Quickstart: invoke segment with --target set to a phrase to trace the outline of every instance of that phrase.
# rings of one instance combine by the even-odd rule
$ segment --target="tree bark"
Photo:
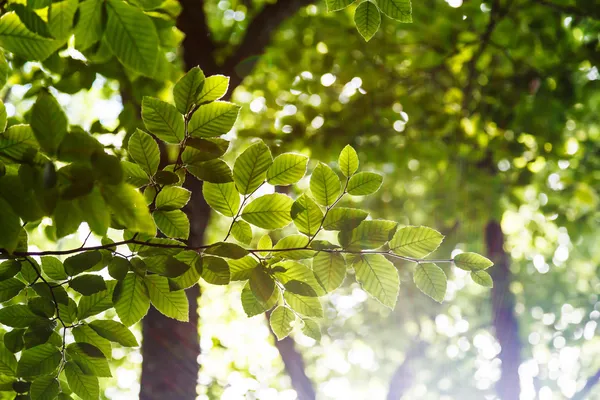
[[[485,229],[485,239],[488,255],[495,264],[490,271],[495,285],[492,290],[492,307],[493,321],[496,337],[501,347],[499,357],[501,361],[501,376],[496,385],[497,394],[501,400],[519,400],[520,392],[520,383],[518,370],[521,363],[521,342],[519,332],[519,324],[514,312],[515,296],[510,290],[510,285],[512,278],[509,255],[504,251],[504,236],[500,224],[494,220],[490,220]]]
[[[304,361],[301,354],[296,350],[294,341],[289,336],[284,339],[279,341],[275,337],[275,345],[279,352],[284,363],[285,369],[291,380],[292,386],[296,392],[299,400],[315,400],[316,394],[312,383],[306,374]]]

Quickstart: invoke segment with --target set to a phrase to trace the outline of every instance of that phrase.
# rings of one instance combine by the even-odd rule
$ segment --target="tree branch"
[[[584,387],[571,398],[571,400],[583,400],[589,397],[587,397],[587,396],[592,389],[600,380],[600,368],[596,373],[588,378]]]

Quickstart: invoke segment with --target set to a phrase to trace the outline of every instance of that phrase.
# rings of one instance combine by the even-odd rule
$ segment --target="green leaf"
[[[223,242],[219,242],[212,245],[204,251],[205,254],[209,254],[216,255],[222,257],[234,259],[240,259],[244,257],[249,254],[247,250],[238,245],[233,243]]]
[[[161,170],[156,173],[154,177],[155,181],[160,185],[173,185],[180,184],[180,178],[178,174],[174,172],[166,170]]]
[[[61,351],[55,346],[49,343],[45,343],[23,351],[18,362],[17,371],[17,375],[22,377],[35,376],[53,373],[56,369],[62,359]]]
[[[242,218],[249,223],[264,229],[274,229],[283,228],[291,222],[291,218],[290,214],[293,201],[290,197],[279,193],[275,193],[262,196],[257,198],[248,204],[244,209],[242,213]]]
[[[66,352],[68,356],[77,363],[77,364],[85,374],[102,377],[110,377],[112,376],[108,362],[108,360],[100,349],[88,343],[71,343],[66,348]]]
[[[141,233],[156,234],[156,227],[150,214],[143,195],[132,187],[126,184],[116,185],[118,186],[108,185],[102,185],[101,192],[106,202],[111,208],[114,214],[122,224],[132,231]]]
[[[67,298],[67,304],[59,303],[58,305],[61,318],[66,324],[73,324],[77,319],[77,304],[71,298]]]
[[[284,298],[288,306],[298,313],[308,317],[323,318],[323,310],[322,306],[318,297],[311,297],[298,295],[288,291],[284,292]]]
[[[238,281],[245,280],[249,279],[253,269],[258,265],[257,260],[251,256],[247,256],[237,260],[230,260],[228,261],[231,278],[230,276],[231,281]]]
[[[58,2],[53,2],[49,8],[48,15],[48,28],[53,37],[60,39],[65,39],[69,37],[72,30],[75,14],[78,8],[78,0],[65,0]]]
[[[142,102],[142,117],[146,128],[160,139],[170,143],[179,143],[184,140],[185,134],[184,121],[183,116],[179,113],[175,107],[156,98],[145,96]]]
[[[342,10],[343,9],[354,3],[357,0],[326,0],[327,8],[329,12]]]
[[[231,235],[238,241],[243,244],[248,245],[251,243],[253,237],[252,228],[246,221],[236,220],[233,224],[231,228]]]
[[[5,375],[9,375],[14,376],[16,372],[16,358],[14,361],[14,365],[13,365],[10,357],[3,353],[7,349],[12,353],[16,353],[21,351],[24,347],[24,340],[23,336],[26,329],[14,329],[9,332],[6,332],[3,339],[5,348],[0,346],[0,373]]]
[[[3,102],[0,99],[0,132],[4,132],[6,128],[7,124],[7,115],[6,108]],[[6,173],[0,171],[0,177],[4,175]],[[1,70],[2,64],[0,64],[0,74],[1,74]],[[2,79],[0,75],[0,84]],[[2,59],[0,57],[0,63]],[[3,55],[0,56],[1,57],[3,57]]]
[[[187,72],[175,85],[173,89],[173,96],[177,110],[182,114],[187,114],[193,107],[197,103],[197,99],[205,84],[205,76],[202,70],[198,67],[194,67]]]
[[[396,267],[382,255],[376,254],[370,255],[363,255],[359,257],[354,261],[353,265],[356,275],[356,279],[361,285],[364,290],[390,309],[394,309],[398,297],[400,281]]]
[[[191,197],[191,193],[189,190],[179,187],[164,187],[159,193],[156,198],[155,204],[157,209],[167,211],[176,210],[181,208],[185,206],[189,201]]]
[[[9,351],[3,346],[0,346],[0,373],[4,375],[11,376],[15,376],[17,368],[17,361],[15,355]],[[10,332],[5,334],[5,340],[6,342],[6,337]]]
[[[78,199],[78,205],[82,212],[83,219],[87,222],[92,232],[101,237],[106,236],[111,220],[110,212],[108,207],[98,188],[95,187],[92,191],[85,196]]]
[[[282,340],[290,334],[293,329],[296,317],[292,309],[285,306],[279,306],[274,309],[269,318],[272,331],[277,336],[278,340]]]
[[[116,321],[110,320],[97,320],[89,323],[89,327],[101,337],[110,341],[118,343],[122,346],[127,347],[135,347],[139,346],[137,340],[131,331],[124,325]]]
[[[362,222],[357,228],[348,233],[348,238],[347,240],[344,231],[340,232],[341,237],[340,242],[345,248],[353,250],[368,249],[374,249],[382,246],[392,238],[396,230],[397,223],[393,221],[381,220],[368,220]]]
[[[493,281],[491,277],[486,271],[482,270],[472,270],[470,274],[473,281],[479,285],[490,288],[494,287],[493,286]]]
[[[346,273],[346,265],[344,257],[341,254],[332,252],[320,252],[313,258],[313,270],[319,282],[327,292],[331,292],[341,286],[344,280]]]
[[[368,0],[363,2],[356,8],[354,16],[354,21],[358,31],[367,42],[373,37],[380,27],[381,21],[381,17],[378,7],[372,2]]]
[[[294,223],[300,232],[308,236],[314,236],[318,232],[323,220],[323,213],[318,205],[309,197],[305,194],[303,194],[293,203],[291,210],[291,218],[293,219]]]
[[[12,210],[9,204],[4,199],[0,198],[0,225],[3,229],[0,229],[0,248],[6,249],[9,252],[14,251],[17,247],[19,239],[19,235],[21,230],[21,223],[19,218]]]
[[[25,328],[37,321],[43,320],[42,318],[32,312],[26,305],[20,304],[10,305],[0,309],[0,323],[4,325],[16,328]]]
[[[398,255],[417,259],[425,257],[437,249],[444,239],[443,235],[437,231],[427,227],[421,226],[408,226],[398,230],[389,244],[391,251]]]
[[[233,171],[233,176],[237,189],[240,194],[247,195],[252,193],[262,185],[265,179],[267,171],[273,162],[272,156],[269,148],[262,141],[254,144],[247,148],[236,160]]]
[[[207,282],[216,285],[225,285],[229,284],[230,280],[230,272],[228,263],[223,259],[218,257],[210,256],[205,256],[201,258],[201,262],[202,278]]]
[[[90,269],[102,261],[102,254],[98,251],[88,251],[83,253],[77,254],[73,256],[68,257],[64,262],[64,269],[69,276],[73,276],[77,275],[82,272],[86,271]],[[65,278],[59,278],[60,280]]]
[[[260,302],[253,293],[250,287],[249,281],[244,287],[241,293],[241,300],[243,308],[248,317],[250,317],[261,314],[267,311],[273,307],[277,302],[279,298],[279,290],[274,290],[271,297],[266,302]]]
[[[278,156],[274,159],[272,164],[267,171],[266,178],[268,183],[272,185],[281,185],[279,186],[289,185],[298,182],[305,174],[308,161],[308,157],[299,154],[289,153],[285,153]]]
[[[73,362],[66,362],[64,369],[68,384],[75,394],[79,396],[84,400],[97,400],[100,394],[99,382],[97,377],[84,374],[83,372],[77,364]]]
[[[232,217],[236,215],[239,209],[240,203],[240,197],[233,182],[218,184],[204,182],[202,190],[204,198],[210,207],[217,211],[225,216]]]
[[[275,282],[271,276],[260,266],[257,266],[252,272],[249,281],[251,291],[259,302],[264,305],[268,304],[272,296],[275,291]]]
[[[274,273],[278,280],[285,285],[291,281],[297,281],[302,282],[310,286],[316,294],[316,295],[321,296],[325,294],[323,289],[317,280],[312,270],[305,265],[295,261],[289,261],[289,260],[275,264],[274,271],[277,267],[277,270],[282,269]],[[294,288],[298,288],[297,284]],[[311,292],[311,297],[314,296]]]
[[[68,123],[66,115],[56,99],[48,91],[42,91],[38,96],[32,108],[31,117],[31,126],[37,140],[44,151],[50,154],[55,154],[57,149],[67,132],[67,127]]]
[[[339,155],[338,162],[340,168],[344,176],[351,177],[357,170],[359,166],[359,159],[357,154],[354,148],[350,145],[346,145]]]
[[[357,196],[362,196],[372,194],[376,192],[380,187],[383,181],[383,177],[378,174],[370,172],[361,172],[351,177],[349,181],[347,190],[350,195]]]
[[[1,134],[0,132],[0,158],[4,155],[8,157],[8,161],[15,160],[24,160],[37,152],[39,148],[39,144],[30,125],[13,125]]]
[[[144,261],[149,271],[153,272],[160,275],[165,276],[169,278],[174,278],[182,275],[190,269],[190,265],[172,256],[166,255],[161,255],[145,258]]]
[[[9,300],[17,295],[25,288],[25,284],[19,280],[15,278],[10,278],[0,282],[0,302],[4,302]]]
[[[128,273],[124,280],[118,282],[114,290],[113,299],[114,306],[120,319],[126,326],[130,326],[137,322],[147,314],[150,304],[150,299],[148,296],[148,289],[142,277],[135,273]]]
[[[82,296],[78,305],[78,319],[82,320],[113,307],[113,294],[116,283],[116,281],[106,281],[107,286],[107,290],[102,291],[89,296]]]
[[[101,0],[86,0],[79,3],[79,19],[75,28],[75,47],[80,51],[85,51],[96,43],[99,42],[103,34],[103,28],[102,15],[104,2]]]
[[[186,165],[186,169],[199,180],[214,183],[227,183],[233,181],[232,171],[226,162],[220,159],[216,159],[205,162],[198,163],[191,165]]]
[[[148,184],[149,180],[147,175],[141,167],[137,164],[126,161],[121,162],[124,178],[126,182],[136,187],[140,187]]]
[[[4,52],[0,50],[0,89],[1,89],[5,86],[8,79],[8,74],[10,69],[4,53]],[[3,132],[6,127],[2,130]]]
[[[181,159],[184,164],[195,164],[216,159],[224,155],[228,149],[230,141],[220,138],[207,138],[203,139],[199,138],[188,138],[185,143],[185,148],[182,154]]]
[[[83,295],[88,296],[97,293],[101,291],[106,290],[106,285],[104,279],[98,275],[87,274],[76,277],[69,282],[69,287]]]
[[[214,75],[206,78],[204,85],[202,89],[198,95],[196,100],[196,104],[206,103],[217,100],[223,97],[227,92],[229,84],[229,77],[221,75]]]
[[[273,245],[273,243],[271,238],[268,234],[264,234],[259,240],[257,244],[257,249],[272,249]],[[262,252],[261,255],[265,255],[269,252]]]
[[[316,200],[320,205],[329,206],[333,204],[337,199],[341,191],[341,185],[338,177],[330,167],[322,163],[320,163],[314,170],[310,180],[310,188]]]
[[[21,263],[16,260],[9,260],[0,264],[0,280],[8,279],[14,277],[21,269]],[[43,261],[43,256],[42,261]]]
[[[469,252],[464,252],[466,253],[461,253],[454,257],[454,262],[455,266],[461,269],[468,271],[476,271],[483,270],[487,269],[493,265],[492,261],[478,254]]]
[[[148,175],[152,176],[157,172],[160,160],[160,154],[158,145],[154,139],[148,134],[137,128],[134,133],[130,138],[128,144],[128,150],[129,154],[133,159]]]
[[[120,0],[108,0],[106,4],[108,19],[105,31],[105,39],[114,54],[123,65],[147,76],[152,76],[155,72],[158,59],[159,38],[155,26],[150,18],[143,11]]]
[[[314,297],[318,297],[317,292],[308,284],[304,282],[296,280],[290,280],[284,284],[285,289],[290,292],[296,294],[304,296]]]
[[[317,341],[320,341],[321,337],[321,330],[319,325],[316,321],[306,318],[308,319],[303,319],[304,325],[302,328],[302,333],[307,336]]]
[[[30,390],[30,394],[31,400],[54,400],[58,396],[59,390],[59,384],[58,380],[55,376],[51,375],[47,375],[35,379],[32,383]]]
[[[75,201],[59,201],[56,206],[54,212],[54,222],[56,237],[61,238],[76,232],[83,221],[82,212]]]
[[[436,301],[440,303],[444,300],[447,287],[447,279],[443,270],[435,264],[431,263],[425,263],[423,264],[418,264],[413,276],[415,284],[421,291]]]
[[[147,275],[145,279],[151,301],[156,309],[166,316],[181,321],[187,322],[189,319],[189,306],[187,296],[183,290],[175,291],[170,291],[168,280],[164,277],[156,275]]]
[[[309,243],[309,238],[305,236],[296,234],[297,235],[289,235],[281,239],[273,248],[274,250],[286,250],[285,251],[272,252],[282,258],[298,260],[312,257],[317,253],[313,250],[306,248]]]
[[[63,42],[41,36],[28,30],[26,26],[21,21],[15,12],[7,12],[0,19],[0,47],[24,58],[30,60],[44,60],[62,45]]]
[[[221,101],[217,101],[199,107],[193,115],[188,125],[188,135],[199,138],[206,137],[216,137],[228,133],[232,128],[236,121],[240,107],[232,103]],[[205,89],[208,82],[208,78],[205,84]]]
[[[112,355],[112,347],[110,342],[104,337],[100,335],[93,329],[87,325],[79,325],[72,329],[72,333],[77,343],[88,343],[96,347],[101,350],[105,357],[110,358]],[[135,342],[137,347],[137,340],[136,342]],[[93,323],[97,321],[91,322]]]
[[[179,238],[186,239],[189,237],[190,227],[189,221],[185,213],[181,210],[165,211],[156,210],[152,214],[155,222],[159,230],[168,237],[173,238]]]
[[[367,218],[368,214],[367,212],[359,209],[336,207],[328,212],[323,224],[323,228],[326,230],[350,231],[358,226]]]
[[[378,0],[378,4],[379,8],[383,13],[389,17],[404,23],[412,23],[412,15],[411,0]]]

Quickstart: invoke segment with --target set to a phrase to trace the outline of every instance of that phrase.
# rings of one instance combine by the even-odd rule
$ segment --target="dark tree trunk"
[[[492,309],[493,321],[496,337],[501,347],[499,357],[501,361],[501,376],[496,385],[497,394],[501,400],[519,400],[520,392],[520,383],[518,369],[521,363],[521,344],[518,321],[514,313],[515,299],[514,295],[510,290],[510,284],[512,280],[509,255],[504,251],[504,236],[500,224],[494,220],[490,220],[485,229],[485,238],[488,256],[495,264],[490,270],[494,283],[492,291]]]

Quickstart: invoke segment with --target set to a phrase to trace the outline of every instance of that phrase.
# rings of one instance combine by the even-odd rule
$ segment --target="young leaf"
[[[55,400],[59,393],[59,384],[58,380],[55,376],[49,375],[41,376],[35,379],[32,383],[30,390],[30,396],[32,400]]]
[[[228,261],[231,277],[231,281],[238,281],[245,280],[249,279],[253,269],[258,265],[257,260],[251,256],[247,256],[237,260],[230,260]]]
[[[97,293],[101,291],[106,290],[106,285],[103,278],[98,275],[87,274],[76,277],[69,282],[69,287],[83,295],[88,296]]]
[[[89,327],[101,337],[110,341],[118,343],[122,346],[127,347],[135,347],[140,346],[132,332],[124,325],[116,321],[110,320],[97,320],[89,323]]]
[[[277,193],[262,196],[257,198],[248,204],[244,209],[242,213],[242,218],[251,224],[266,229],[274,229],[283,228],[291,222],[291,218],[290,213],[293,201],[289,196]]]
[[[378,174],[370,172],[361,172],[351,177],[349,181],[347,190],[350,195],[357,196],[362,196],[372,194],[376,192],[380,187],[383,181],[383,177]]]
[[[373,37],[380,27],[381,21],[381,16],[378,8],[373,2],[366,0],[359,5],[355,11],[354,20],[356,26],[359,32],[367,42]]]
[[[0,282],[0,302],[4,302],[11,299],[17,295],[25,288],[25,284],[19,280],[15,278],[10,278]]]
[[[71,343],[66,348],[66,352],[69,357],[76,362],[85,374],[102,377],[110,377],[112,376],[107,358],[104,355],[100,349],[88,343]]]
[[[145,14],[142,10],[121,0],[108,0],[106,4],[108,19],[105,31],[105,39],[114,54],[122,64],[146,76],[154,76],[158,59],[159,38],[155,27],[150,17]]]
[[[320,341],[321,337],[321,332],[319,324],[315,321],[307,318],[308,319],[303,319],[304,325],[302,328],[302,333],[307,336],[317,341]]]
[[[175,291],[170,291],[169,284],[167,278],[156,275],[147,275],[145,279],[148,289],[150,298],[152,303],[156,309],[166,316],[182,321],[187,322],[189,319],[189,307],[188,300],[184,291],[183,290]]]
[[[64,370],[70,389],[84,400],[97,400],[100,394],[99,382],[97,377],[84,374],[80,367],[74,361],[70,361],[65,364]]]
[[[302,194],[293,204],[291,210],[291,217],[294,223],[300,232],[308,236],[314,236],[318,231],[323,220],[323,213],[318,205],[309,197],[305,194]]]
[[[206,103],[217,100],[223,97],[227,92],[229,84],[229,77],[221,75],[214,75],[206,78],[204,85],[202,89],[198,95],[196,100],[196,104]]]
[[[341,191],[341,185],[338,177],[328,165],[321,163],[314,170],[310,180],[310,188],[316,200],[320,205],[329,206],[333,204],[337,199]]]
[[[259,240],[257,245],[257,249],[272,249],[273,245],[272,239],[271,238],[268,234],[264,234]],[[265,255],[269,252],[261,252],[261,255]]]
[[[427,227],[421,226],[408,226],[398,230],[389,244],[390,248],[395,254],[406,257],[417,258],[421,258],[425,257],[437,249],[444,239],[443,235],[437,231]]]
[[[231,217],[235,216],[239,209],[240,201],[240,197],[233,182],[218,184],[204,182],[202,190],[204,198],[210,207],[217,211],[225,216]]]
[[[238,220],[233,223],[231,231],[231,235],[238,241],[243,244],[248,245],[251,243],[253,235],[251,226],[245,221]]]
[[[324,221],[323,226],[324,230],[350,231],[358,226],[367,218],[368,214],[367,212],[359,209],[340,207],[336,207],[329,211]]]
[[[235,184],[240,194],[251,194],[264,182],[266,173],[273,161],[269,148],[261,141],[250,146],[237,158],[234,165],[233,174]]]
[[[148,296],[148,289],[142,277],[135,273],[128,273],[124,280],[117,283],[113,295],[113,301],[117,314],[122,322],[127,326],[131,326],[147,314],[150,304],[150,300]]]
[[[493,281],[491,277],[486,271],[482,270],[472,270],[470,274],[473,281],[479,285],[490,288],[494,287],[493,286]]]
[[[149,176],[153,176],[157,172],[160,160],[160,154],[158,145],[154,139],[150,135],[139,129],[138,128],[130,138],[128,144],[128,150],[129,154],[133,159]]]
[[[165,211],[156,210],[152,214],[155,222],[159,230],[168,237],[173,238],[178,238],[187,239],[190,231],[190,223],[185,213],[181,210]]]
[[[191,193],[189,190],[179,187],[164,187],[159,193],[156,198],[155,206],[159,210],[170,211],[180,209],[186,205],[189,201],[191,197]]]
[[[268,183],[272,185],[281,185],[279,186],[289,185],[298,182],[305,174],[308,161],[308,157],[299,154],[289,153],[285,153],[278,156],[274,159],[272,164],[267,171],[266,178]]]
[[[357,0],[326,0],[327,8],[329,12],[342,10],[343,9],[354,3]]]
[[[345,176],[349,178],[356,172],[359,166],[359,159],[357,154],[354,148],[347,144],[341,152],[339,156],[338,162],[340,169]]]
[[[288,306],[298,313],[308,317],[323,318],[323,310],[322,306],[318,297],[311,297],[298,295],[288,291],[284,292],[284,298]]]
[[[487,269],[493,265],[493,262],[486,258],[476,253],[467,252],[465,253],[461,253],[454,257],[454,264],[459,268],[468,271],[476,271],[483,270]]]
[[[151,97],[144,97],[142,103],[142,117],[146,128],[160,139],[170,143],[180,143],[185,138],[184,123],[183,116],[179,113],[175,107],[158,99]]]
[[[384,305],[392,309],[395,307],[399,291],[399,279],[398,272],[395,266],[382,255],[376,254],[371,255],[363,255],[359,257],[354,261],[353,265],[356,275],[356,279],[361,285],[366,292],[370,294]]]
[[[350,232],[348,240],[341,240],[340,242],[344,247],[352,250],[369,249],[374,249],[382,246],[392,238],[396,230],[397,223],[393,221],[383,220],[368,220],[362,222],[358,227]],[[341,231],[341,239],[345,239],[345,232]]]
[[[42,91],[38,96],[36,101],[33,106],[31,113],[31,126],[37,140],[44,151],[50,154],[55,154],[58,147],[67,132],[67,127],[68,123],[66,115],[57,100],[48,91]]]
[[[296,317],[293,311],[289,308],[285,306],[278,306],[271,314],[269,319],[271,328],[274,334],[277,336],[278,340],[282,340],[290,334],[293,329],[293,325],[295,321]]]
[[[286,284],[291,281],[297,281],[302,282],[310,286],[317,296],[321,296],[325,294],[324,290],[318,282],[312,270],[305,265],[295,261],[284,261],[276,264],[274,269],[280,267],[282,271],[275,272],[275,275],[279,281],[285,285]],[[296,289],[299,285],[294,284]],[[311,293],[310,296],[312,297],[315,295]],[[307,296],[308,294],[302,294]]]
[[[92,345],[101,350],[105,357],[110,358],[112,355],[112,347],[110,343],[107,339],[100,335],[93,329],[87,325],[79,325],[72,329],[72,333],[77,343],[88,343]],[[93,323],[97,321],[91,322]],[[137,340],[136,343],[137,346]]]
[[[205,83],[205,76],[202,70],[198,67],[194,67],[187,72],[175,85],[173,89],[173,96],[177,110],[182,114],[186,114],[190,111],[197,100],[196,99],[203,88]]]
[[[325,252],[320,252],[313,258],[313,270],[319,282],[327,292],[331,292],[341,286],[346,274],[346,264],[343,256],[339,253]]]
[[[219,257],[207,256],[201,257],[201,262],[202,278],[207,282],[216,285],[225,285],[229,284],[230,280],[230,271],[228,263],[223,259]]]
[[[19,360],[17,368],[17,375],[21,377],[37,376],[39,375],[50,374],[56,370],[62,358],[60,350],[55,346],[49,343],[47,343],[27,349],[23,351]]]
[[[381,11],[386,15],[391,18],[399,21],[405,23],[412,23],[412,15],[411,0],[378,0],[378,4]]]
[[[148,184],[149,180],[147,175],[141,167],[137,164],[126,161],[121,162],[125,182],[132,185],[136,187],[140,187]]]
[[[435,264],[431,263],[426,263],[424,264],[418,264],[413,276],[415,284],[421,291],[436,301],[440,303],[444,300],[447,287],[447,278],[442,269]]]
[[[206,137],[216,137],[228,133],[232,128],[237,118],[240,107],[232,103],[220,101],[216,101],[199,107],[190,120],[188,127],[188,135],[199,138]]]

